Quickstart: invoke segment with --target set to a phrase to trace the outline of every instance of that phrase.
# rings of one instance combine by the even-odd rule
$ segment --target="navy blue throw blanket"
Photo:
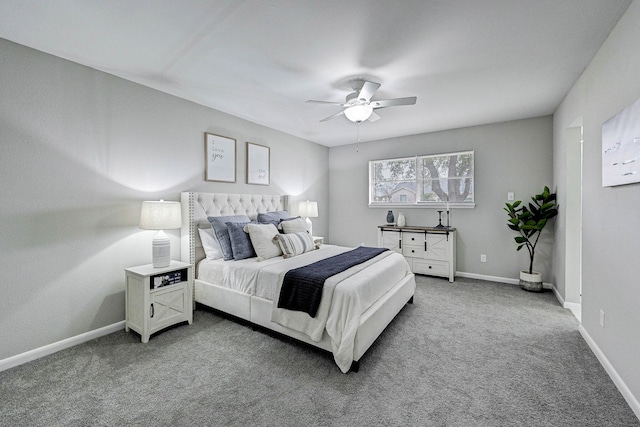
[[[302,267],[290,270],[285,274],[277,307],[297,311],[307,312],[311,317],[315,318],[320,303],[325,280],[332,276],[371,259],[389,249],[386,248],[359,247],[350,251],[330,257]]]

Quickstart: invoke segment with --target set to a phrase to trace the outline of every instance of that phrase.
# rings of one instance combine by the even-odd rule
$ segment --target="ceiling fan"
[[[355,79],[350,82],[351,88],[356,91],[346,96],[346,102],[337,102],[310,100],[306,102],[324,104],[339,105],[346,108],[341,111],[321,120],[321,122],[327,121],[343,114],[351,121],[357,123],[367,120],[373,122],[381,118],[373,110],[389,107],[405,105],[415,105],[417,97],[410,97],[380,100],[372,100],[372,98],[381,85],[378,83],[359,79]]]

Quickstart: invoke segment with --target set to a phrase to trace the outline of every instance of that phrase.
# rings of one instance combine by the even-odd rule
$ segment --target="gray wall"
[[[330,197],[329,238],[331,243],[347,245],[377,245],[377,226],[385,223],[387,208],[368,208],[368,160],[471,150],[475,150],[475,195],[476,207],[472,209],[451,209],[451,225],[457,228],[457,270],[465,273],[514,279],[519,278],[519,271],[528,267],[528,256],[525,250],[517,252],[513,232],[506,227],[507,214],[502,210],[509,191],[514,192],[516,199],[529,200],[532,195],[541,191],[545,185],[552,186],[552,117],[547,116],[536,118],[391,139],[331,148],[329,156],[330,180]],[[408,225],[438,225],[438,209],[428,208],[393,209],[395,214],[403,211]],[[552,241],[552,232],[547,232],[540,244],[534,267],[543,273],[544,281],[550,281]],[[480,254],[487,254],[487,263],[480,263]]]
[[[640,371],[639,367],[640,343],[640,282],[634,267],[640,257],[639,235],[640,225],[640,184],[603,188],[601,182],[601,127],[604,122],[635,101],[640,97],[640,2],[636,0],[631,5],[585,71],[554,114],[554,147],[557,184],[561,192],[566,185],[566,147],[563,142],[566,131],[576,119],[581,119],[584,129],[583,201],[582,326],[635,397],[636,413],[640,413]],[[571,218],[559,221],[558,232],[562,234]],[[599,325],[600,310],[605,311],[605,328]],[[561,278],[564,273],[558,265],[555,275]],[[563,252],[563,247],[557,247],[557,251]],[[558,259],[566,254],[558,254]],[[570,282],[567,287],[576,285]]]
[[[328,232],[328,149],[323,147],[157,91],[0,39],[0,272],[0,360],[8,357],[124,320],[124,268],[150,262],[153,232],[137,229],[141,200],[179,200],[179,192],[187,190],[263,194],[290,194],[292,200],[317,199],[321,216],[314,220],[314,231],[321,235]],[[204,134],[205,130],[237,139],[237,184],[204,182]],[[258,186],[245,184],[245,141],[271,146],[271,186]],[[180,259],[179,230],[168,231],[172,239],[172,258]]]

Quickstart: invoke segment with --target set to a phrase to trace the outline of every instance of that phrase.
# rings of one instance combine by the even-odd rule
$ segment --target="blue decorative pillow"
[[[233,259],[238,260],[249,258],[257,256],[250,239],[249,234],[244,231],[244,226],[250,223],[240,223],[228,222],[226,224],[228,229],[233,255]]]
[[[277,211],[264,213],[258,213],[257,218],[258,223],[265,224],[273,224],[277,228],[279,224],[282,220],[287,219],[290,217],[289,213],[285,210],[281,211]]]
[[[230,260],[234,259],[228,228],[226,224],[228,222],[238,222],[247,223],[251,220],[245,215],[238,215],[234,216],[207,217],[213,228],[215,237],[217,238],[224,260]]]

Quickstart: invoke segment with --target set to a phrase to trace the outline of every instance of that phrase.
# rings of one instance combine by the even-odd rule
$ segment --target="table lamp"
[[[308,200],[306,201],[300,201],[298,205],[298,213],[301,217],[305,217],[308,227],[309,234],[313,236],[312,229],[312,223],[310,218],[318,217],[318,213],[317,202]]]
[[[180,228],[182,223],[180,202],[176,202],[160,200],[161,201],[143,201],[141,211],[139,228],[150,230],[159,230],[152,241],[152,263],[154,268],[167,267],[170,263],[170,241],[169,237],[163,230]]]

